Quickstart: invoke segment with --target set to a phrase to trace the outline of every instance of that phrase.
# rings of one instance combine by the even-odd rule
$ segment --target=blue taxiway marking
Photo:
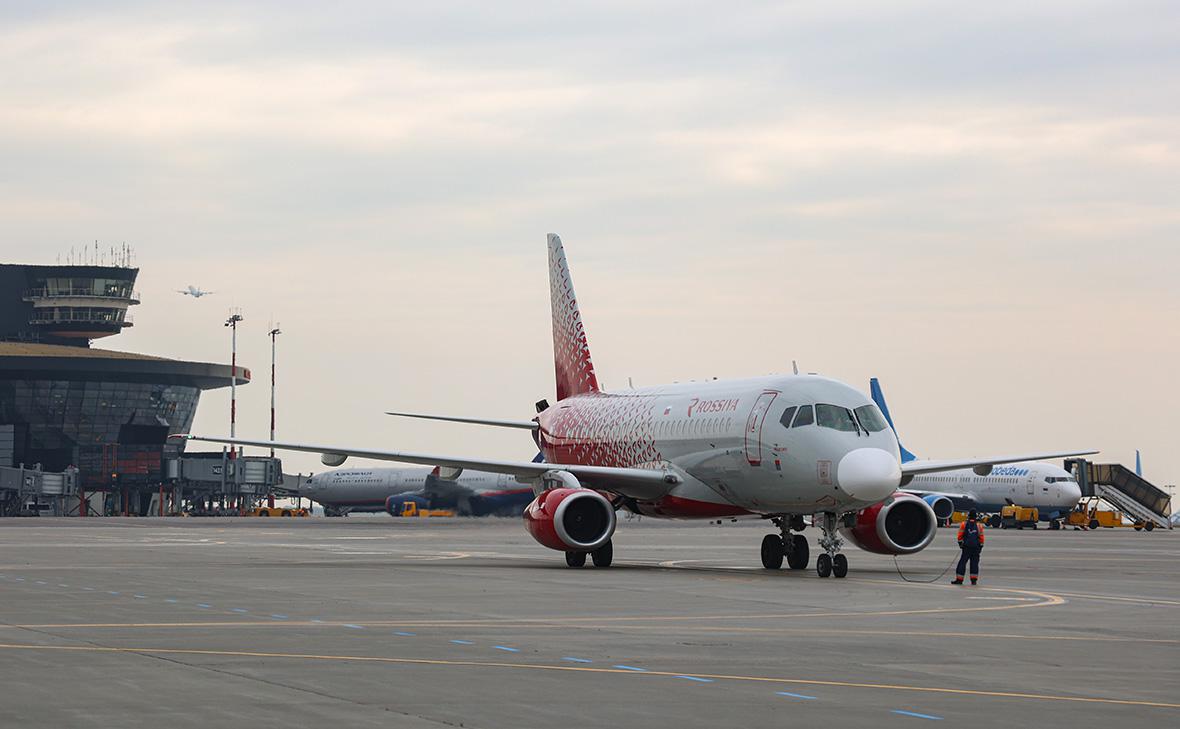
[[[365,629],[365,627],[360,625],[354,624],[344,624],[343,627],[346,627],[352,629],[360,630]]]
[[[781,691],[775,693],[778,695],[801,699],[808,700],[813,700],[818,697],[813,696]]]
[[[472,641],[453,639],[448,642],[460,645],[473,645],[474,643]]]
[[[593,662],[592,660],[582,658],[567,656],[562,658],[562,660],[571,662],[588,664]]]
[[[617,664],[612,667],[619,669],[638,672],[645,672],[647,669],[627,665]]]
[[[900,715],[931,720],[942,720],[944,717],[923,714],[902,710],[894,710],[891,712]]]
[[[520,652],[519,648],[510,647],[501,645],[497,645],[493,647],[498,650],[509,652]]]
[[[711,683],[715,680],[700,677],[685,675],[678,675],[674,678],[684,679],[696,682],[705,683]]]
[[[417,635],[412,632],[398,631],[394,631],[393,634],[398,636],[409,637]]]
[[[283,620],[287,619],[288,617],[287,615],[281,614],[271,614],[270,616],[272,619]]]

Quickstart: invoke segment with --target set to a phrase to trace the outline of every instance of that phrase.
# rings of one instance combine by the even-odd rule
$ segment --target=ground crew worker
[[[970,579],[972,585],[977,585],[978,579],[980,554],[985,541],[984,528],[977,520],[977,513],[974,509],[968,513],[968,520],[961,523],[957,535],[957,540],[962,553],[956,569],[956,576],[951,584],[962,585],[967,565],[970,561]]]

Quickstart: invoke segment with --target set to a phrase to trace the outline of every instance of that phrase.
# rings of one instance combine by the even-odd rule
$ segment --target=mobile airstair
[[[1137,520],[1163,528],[1172,529],[1170,496],[1131,470],[1119,464],[1096,464],[1084,459],[1067,459],[1064,466],[1077,478],[1083,497],[1098,497]]]

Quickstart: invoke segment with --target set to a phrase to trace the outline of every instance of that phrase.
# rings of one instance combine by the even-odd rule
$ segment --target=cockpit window
[[[846,408],[827,404],[817,404],[815,408],[816,412],[816,421],[819,426],[846,432],[859,432],[859,427],[852,412]]]
[[[861,424],[868,432],[879,432],[885,430],[889,425],[875,404],[867,404],[855,409],[855,413]]]
[[[814,415],[812,405],[805,405],[799,407],[797,414],[793,423],[792,427],[799,427],[814,424]]]
[[[779,422],[785,427],[789,428],[796,410],[796,405],[786,408]]]

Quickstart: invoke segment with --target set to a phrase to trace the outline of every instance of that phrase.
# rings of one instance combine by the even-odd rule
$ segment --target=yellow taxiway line
[[[92,646],[56,646],[13,644],[0,644],[0,650],[15,650],[152,655],[184,655],[218,657],[291,659],[295,660],[486,668],[657,677],[678,677],[685,676],[713,680],[900,691],[982,697],[1146,707],[1180,710],[1180,704],[1164,702],[1084,696],[1072,696],[893,684],[739,675],[677,672],[648,670],[640,672],[626,669],[462,660],[396,658],[391,657],[190,649],[138,647],[124,648]]]

